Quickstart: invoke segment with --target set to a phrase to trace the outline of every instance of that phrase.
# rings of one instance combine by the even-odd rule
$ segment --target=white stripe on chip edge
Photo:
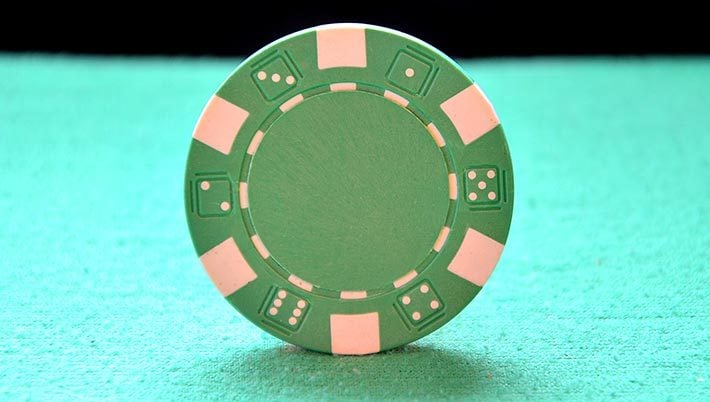
[[[335,25],[328,27],[322,27],[316,30],[316,45],[318,69],[321,70],[332,68],[347,67],[354,67],[363,68],[367,67],[367,56],[366,35],[364,27],[354,26],[344,25]]]
[[[299,94],[295,96],[286,101],[279,107],[281,111],[285,113],[286,112],[304,100],[304,96],[301,94]]]
[[[248,154],[253,156],[258,148],[262,140],[263,140],[264,134],[261,130],[258,130],[255,134],[250,143],[248,147],[247,152]]]
[[[230,237],[203,254],[199,257],[202,264],[212,281],[223,296],[227,296],[237,291],[256,279],[257,275],[249,265],[243,256],[232,237]]]
[[[370,312],[362,314],[330,314],[330,323],[331,349],[333,354],[352,355],[361,355],[375,353],[379,352],[381,348],[380,341],[380,333],[379,312]]]
[[[251,237],[252,241],[257,250],[262,257],[262,258],[267,259],[270,255],[270,254],[268,250],[263,243],[260,238],[257,234],[256,234]]]
[[[341,291],[340,294],[340,298],[346,300],[348,300],[363,299],[367,297],[367,291]]]
[[[385,89],[384,93],[384,97],[389,100],[397,104],[402,107],[406,108],[408,106],[409,102],[408,100],[401,96],[395,93]]]
[[[239,194],[240,208],[245,209],[249,207],[248,188],[248,184],[245,182],[240,182],[239,185]]]
[[[457,178],[455,173],[451,173],[448,175],[449,183],[449,197],[452,201],[457,199]]]
[[[444,139],[437,127],[435,126],[433,122],[427,125],[427,128],[430,134],[439,148],[444,147],[446,144]]]
[[[499,260],[503,250],[504,245],[489,237],[471,228],[469,228],[459,249],[447,269],[454,274],[469,282],[481,287],[485,284]]]
[[[193,132],[193,138],[219,152],[228,155],[231,151],[232,145],[241,128],[249,115],[249,112],[214,94],[205,107]]]
[[[395,288],[399,288],[405,285],[411,281],[417,276],[417,273],[414,269],[406,274],[394,281],[393,284]]]
[[[300,288],[309,292],[311,292],[314,286],[310,283],[292,274],[291,274],[287,280]]]
[[[433,247],[433,248],[436,252],[440,252],[441,249],[445,243],[448,237],[450,232],[450,228],[446,226],[444,226],[441,230],[437,238]]]
[[[485,134],[494,128],[499,124],[499,120],[495,111],[485,95],[477,84],[472,84],[443,102],[440,106],[455,127],[464,144],[467,145]]]
[[[342,82],[340,83],[334,83],[330,85],[330,91],[334,92],[343,91],[356,91],[357,87],[356,83]]]

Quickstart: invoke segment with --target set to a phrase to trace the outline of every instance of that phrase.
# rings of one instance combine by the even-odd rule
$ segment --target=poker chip
[[[240,64],[208,102],[194,130],[185,177],[186,210],[192,239],[202,264],[221,294],[245,317],[265,331],[285,341],[313,350],[336,354],[370,354],[404,345],[435,331],[464,309],[488,280],[503,251],[512,216],[513,198],[512,166],[504,134],[495,111],[482,91],[451,59],[429,45],[403,33],[369,25],[335,24],[303,30],[270,44]]]

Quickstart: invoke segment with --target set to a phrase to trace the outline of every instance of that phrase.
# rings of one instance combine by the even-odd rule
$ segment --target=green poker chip
[[[243,62],[209,100],[194,131],[185,177],[185,197],[189,227],[200,261],[222,295],[252,323],[282,340],[313,350],[337,354],[368,354],[397,347],[425,336],[448,322],[472,300],[488,279],[502,253],[511,221],[513,201],[513,174],[507,144],[497,116],[480,88],[450,59],[426,43],[399,32],[369,25],[337,24],[307,29],[274,42]]]

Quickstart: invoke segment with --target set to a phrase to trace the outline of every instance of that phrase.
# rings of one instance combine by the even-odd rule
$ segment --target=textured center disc
[[[336,290],[363,290],[383,288],[417,267],[429,253],[445,221],[449,204],[447,172],[442,154],[420,120],[412,113],[379,95],[359,91],[355,92],[330,92],[308,98],[281,116],[268,130],[253,160],[248,180],[251,213],[256,231],[274,259],[290,273],[319,287]]]

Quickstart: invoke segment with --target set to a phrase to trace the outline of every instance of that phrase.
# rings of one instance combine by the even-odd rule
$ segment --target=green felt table
[[[496,107],[508,136],[515,169],[516,204],[508,246],[488,284],[462,314],[433,335],[394,351],[363,357],[337,357],[305,351],[269,336],[238,315],[220,296],[199,264],[188,235],[183,208],[183,175],[192,129],[206,101],[239,60],[98,58],[18,55],[0,55],[0,269],[0,399],[302,399],[363,398],[405,400],[454,399],[664,399],[697,400],[710,398],[709,268],[710,230],[710,58],[597,58],[480,60],[462,62]]]

